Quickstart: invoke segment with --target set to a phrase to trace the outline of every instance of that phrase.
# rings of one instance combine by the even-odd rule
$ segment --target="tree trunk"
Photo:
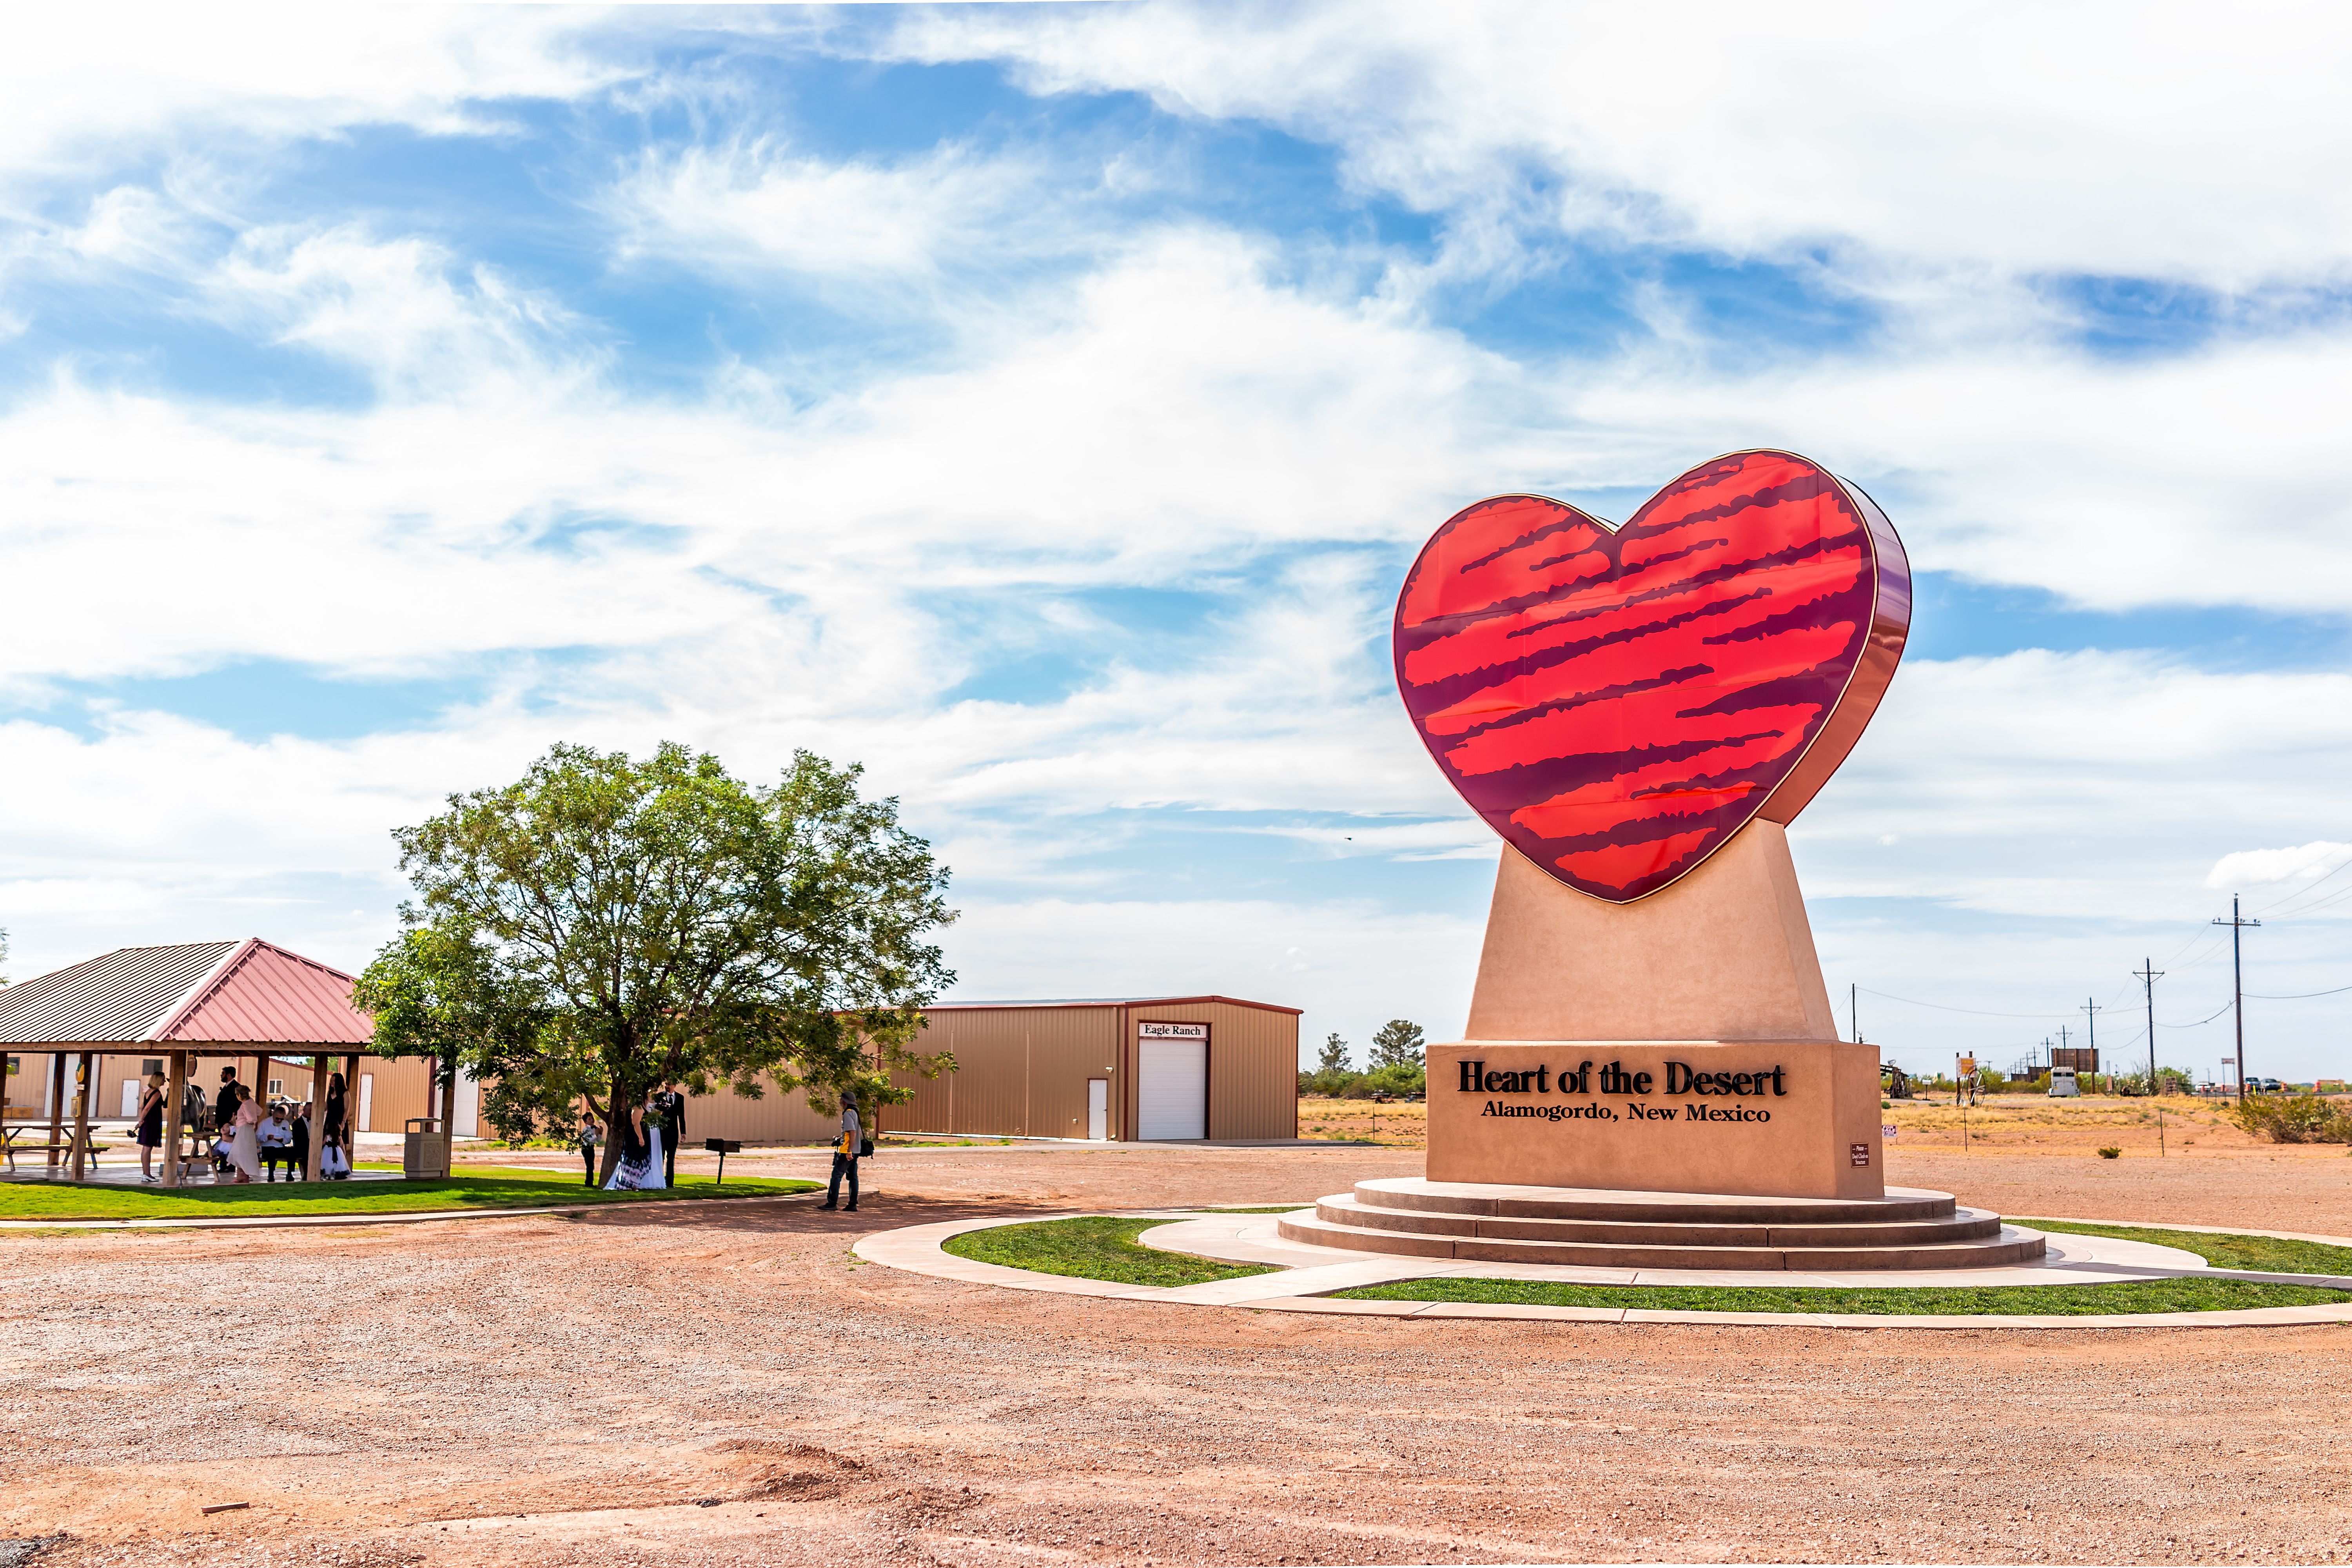
[[[609,1184],[620,1162],[622,1141],[621,1127],[625,1123],[625,1102],[617,1090],[610,1098],[600,1112],[592,1097],[588,1101],[591,1111],[601,1116],[605,1129],[605,1140],[597,1180],[600,1190]]]

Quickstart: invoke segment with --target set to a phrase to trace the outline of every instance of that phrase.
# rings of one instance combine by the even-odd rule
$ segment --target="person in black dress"
[[[618,1163],[605,1185],[606,1190],[634,1191],[642,1188],[652,1173],[651,1149],[645,1130],[646,1112],[643,1104],[630,1106],[613,1126],[612,1135],[620,1141],[621,1152]]]
[[[329,1135],[347,1153],[351,1147],[349,1127],[347,1123],[347,1100],[345,1081],[341,1072],[330,1073],[324,1109],[317,1121],[322,1149]]]
[[[135,1139],[142,1151],[142,1181],[153,1183],[159,1179],[152,1168],[153,1154],[163,1142],[166,1079],[162,1073],[148,1076],[139,1105],[139,1114]]]

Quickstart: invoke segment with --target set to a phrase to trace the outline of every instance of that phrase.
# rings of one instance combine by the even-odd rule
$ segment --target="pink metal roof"
[[[0,1041],[16,1045],[229,1044],[250,1046],[358,1046],[372,1039],[372,1021],[351,1006],[352,977],[257,938],[247,941],[125,949],[0,990]]]
[[[351,1005],[354,977],[258,939],[250,940],[174,1014],[160,1021],[152,1038],[159,1042],[363,1045],[373,1040],[373,1022]]]

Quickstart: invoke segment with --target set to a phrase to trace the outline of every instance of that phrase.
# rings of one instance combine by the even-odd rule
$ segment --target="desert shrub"
[[[2120,1157],[2122,1151],[2119,1146],[2103,1146],[2096,1151],[2099,1156],[2104,1159],[2113,1160]]]
[[[1391,1065],[1364,1074],[1347,1069],[1303,1071],[1298,1075],[1298,1090],[1303,1095],[1317,1095],[1333,1099],[1365,1100],[1382,1092],[1401,1097],[1425,1092],[1426,1069],[1419,1066]]]
[[[1325,1068],[1312,1071],[1302,1071],[1298,1077],[1300,1094],[1316,1095],[1332,1099],[1344,1098],[1349,1088],[1365,1076],[1345,1068]]]
[[[2226,1112],[2247,1133],[2284,1143],[2318,1142],[2352,1144],[2352,1103],[2306,1094],[2251,1096]]]

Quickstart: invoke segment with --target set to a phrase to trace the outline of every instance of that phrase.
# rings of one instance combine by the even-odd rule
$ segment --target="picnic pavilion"
[[[359,1121],[360,1055],[373,1038],[372,1021],[352,1005],[354,977],[258,938],[180,945],[132,947],[0,989],[0,1042],[24,1057],[47,1053],[47,1139],[40,1144],[15,1142],[26,1128],[0,1118],[0,1136],[10,1140],[10,1157],[41,1149],[52,1173],[63,1163],[68,1179],[79,1181],[92,1158],[91,1131],[100,1070],[110,1057],[166,1063],[163,1185],[179,1186],[187,1156],[184,1106],[194,1063],[200,1058],[251,1058],[250,1086],[265,1093],[273,1060],[306,1065],[310,1074],[309,1100],[323,1110],[331,1059],[341,1057],[352,1122]],[[424,1113],[446,1098],[438,1070],[425,1073]],[[67,1081],[68,1061],[73,1064],[71,1097]]]

